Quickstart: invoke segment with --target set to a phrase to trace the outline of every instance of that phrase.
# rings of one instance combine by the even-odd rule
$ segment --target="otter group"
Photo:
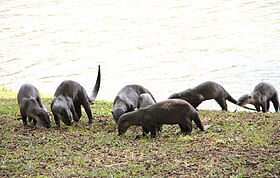
[[[263,82],[259,83],[250,94],[244,94],[237,101],[219,84],[211,81],[207,81],[193,88],[171,94],[169,98],[163,101],[157,102],[150,91],[140,85],[128,85],[123,87],[118,93],[114,100],[112,113],[113,119],[117,125],[118,135],[123,135],[131,125],[142,126],[144,136],[151,132],[151,137],[155,137],[157,132],[161,132],[163,124],[178,124],[181,129],[179,133],[186,135],[192,133],[192,120],[195,124],[202,132],[210,126],[203,126],[196,109],[203,101],[213,99],[221,106],[222,110],[227,111],[227,107],[226,100],[247,109],[265,112],[269,111],[270,101],[272,102],[276,112],[279,110],[279,103],[278,92],[271,84]],[[88,96],[84,88],[78,82],[70,80],[63,81],[56,90],[50,107],[57,127],[60,127],[60,120],[68,126],[79,121],[82,114],[81,110],[81,106],[83,106],[88,117],[90,126],[93,125],[93,120],[90,105],[95,99],[98,93],[100,87],[101,77],[100,66],[98,66],[98,73],[95,85],[90,96]],[[32,127],[36,127],[37,123],[47,128],[51,128],[50,119],[45,106],[40,97],[39,91],[32,84],[23,84],[20,88],[17,96],[20,112],[24,127],[28,127],[27,116],[29,121],[33,121]],[[244,105],[249,104],[254,105],[255,110]]]

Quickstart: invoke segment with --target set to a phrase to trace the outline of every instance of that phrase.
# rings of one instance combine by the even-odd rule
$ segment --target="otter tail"
[[[197,127],[202,131],[204,131],[204,126],[202,124],[198,114],[196,112],[193,119]]]
[[[242,106],[238,105],[238,101],[233,98],[229,93],[228,96],[227,100],[233,103],[234,104],[235,104],[246,109],[256,111],[255,109],[245,106]]]
[[[151,96],[155,103],[157,103],[154,97],[151,93],[152,92],[149,92],[150,96]]]
[[[93,90],[90,97],[89,96],[89,101],[90,103],[94,101],[97,96],[97,95],[99,91],[101,79],[100,65],[98,65],[98,73],[96,82]]]

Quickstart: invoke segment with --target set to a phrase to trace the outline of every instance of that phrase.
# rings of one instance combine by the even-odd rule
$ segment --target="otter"
[[[155,102],[151,95],[148,93],[144,93],[140,95],[138,101],[138,107],[136,108],[143,108],[149,106],[153,104],[155,104]],[[155,129],[159,132],[163,131],[162,130],[162,126],[161,124]],[[143,136],[144,136],[147,134],[143,132]],[[147,129],[143,127],[143,130],[147,130]]]
[[[251,104],[255,106],[256,110],[259,112],[261,111],[260,107],[262,108],[262,112],[266,112],[269,111],[270,104],[270,100],[273,104],[276,112],[278,112],[279,108],[279,102],[278,93],[274,87],[270,84],[265,82],[260,82],[262,83],[257,84],[251,94],[246,94],[241,96],[238,100],[238,105],[243,106],[247,104]]]
[[[156,137],[156,129],[158,125],[165,124],[178,124],[181,130],[184,135],[191,134],[192,130],[192,121],[194,121],[197,127],[202,131],[204,131],[204,126],[203,126],[196,110],[187,102],[183,100],[179,99],[168,99],[140,109],[127,113],[123,114],[120,118],[118,122],[118,135],[123,135],[129,127],[133,125],[140,126],[144,129],[143,133],[147,134],[151,131],[151,137]]]
[[[113,105],[113,112],[112,110],[113,119],[117,124],[119,119],[121,115],[127,112],[134,111],[136,107],[137,109],[138,104],[138,100],[140,95],[144,93],[146,93],[150,94],[155,103],[156,101],[153,96],[147,89],[140,85],[127,85],[120,90],[114,100]]]
[[[47,128],[51,128],[49,116],[43,103],[40,97],[39,91],[33,85],[29,84],[23,84],[20,88],[17,97],[18,104],[20,108],[20,112],[24,127],[28,127],[27,118],[28,116],[29,120],[29,121],[33,120],[33,127],[36,128],[37,121],[40,125],[41,125]]]
[[[227,112],[227,108],[226,99],[234,104],[238,105],[238,102],[219,84],[215,82],[209,81],[207,81],[191,89],[188,89],[181,92],[172,94],[169,98],[169,99],[173,99],[177,98],[178,99],[182,99],[188,102],[195,108],[197,108],[203,101],[213,99],[221,106],[222,110],[226,110]],[[254,110],[254,109],[244,106],[243,107],[247,109]]]
[[[68,126],[72,124],[72,117],[75,123],[79,121],[82,114],[81,110],[81,106],[83,106],[88,117],[90,126],[93,125],[93,120],[91,111],[90,107],[90,103],[94,101],[97,96],[100,87],[101,75],[100,68],[100,64],[98,67],[98,73],[96,82],[93,90],[90,97],[87,94],[85,90],[79,83],[75,81],[69,80],[64,81],[60,84],[55,92],[54,97],[51,103],[51,110],[54,116],[55,124],[56,122],[57,127],[60,127],[60,121],[61,119],[63,123]]]
[[[138,101],[138,107],[136,108],[141,108],[149,106],[156,103],[155,102],[155,101],[152,96],[148,93],[144,93],[140,95]]]

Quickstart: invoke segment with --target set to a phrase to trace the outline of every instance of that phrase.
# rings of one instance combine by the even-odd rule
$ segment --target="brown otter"
[[[169,99],[157,103],[147,107],[143,108],[127,113],[123,114],[120,118],[118,122],[118,131],[119,135],[124,134],[129,127],[133,125],[140,126],[147,129],[142,131],[145,133],[151,132],[151,137],[156,137],[156,129],[158,125],[163,124],[178,124],[181,130],[184,135],[191,134],[192,130],[192,119],[198,128],[203,131],[204,129],[200,119],[196,110],[187,102],[183,100],[179,99]]]
[[[63,81],[58,87],[54,95],[54,98],[51,103],[51,109],[54,116],[55,122],[58,127],[60,127],[60,118],[64,124],[68,126],[72,124],[72,116],[75,123],[79,121],[82,114],[81,109],[81,105],[83,106],[88,117],[89,121],[89,125],[93,125],[93,121],[92,114],[90,108],[90,103],[94,101],[98,93],[100,86],[101,77],[100,70],[100,66],[98,66],[98,74],[94,89],[93,90],[90,97],[89,98],[84,88],[78,83],[74,81],[70,80]]]
[[[155,104],[155,102],[151,95],[148,93],[144,93],[140,95],[138,101],[138,107],[136,108],[143,108],[149,106],[153,104]],[[147,134],[148,133],[150,132],[145,128],[143,126],[143,131],[146,131],[146,132],[143,132],[143,136],[145,136],[147,131]],[[158,131],[162,131],[162,126],[161,124],[155,129]]]
[[[237,105],[238,103],[222,86],[215,82],[209,81],[207,81],[191,89],[184,90],[184,91],[172,94],[169,98],[170,99],[179,98],[177,99],[182,99],[188,102],[195,108],[197,108],[202,102],[206,100],[215,99],[217,103],[221,106],[222,110],[227,110],[227,106],[226,101],[227,100]],[[247,109],[253,110],[255,110],[244,106],[243,107]]]
[[[258,84],[257,84],[251,94],[246,94],[240,97],[238,101],[238,105],[243,106],[247,104],[251,104],[254,105],[257,111],[260,112],[260,107],[262,107],[262,112],[266,112],[269,111],[270,104],[270,100],[273,103],[276,113],[279,109],[279,102],[278,93],[274,87],[270,84],[268,83],[262,82]]]
[[[27,117],[29,117],[29,121],[33,120],[33,127],[36,128],[37,121],[40,125],[41,125],[47,128],[51,128],[49,116],[46,110],[44,110],[44,105],[40,97],[39,91],[32,85],[30,84],[23,84],[20,88],[17,96],[17,100],[20,108],[20,113],[23,121],[24,127],[27,127],[28,125],[27,121]]]
[[[127,112],[134,111],[136,107],[137,109],[138,104],[138,100],[140,95],[144,93],[147,93],[151,95],[151,96],[155,103],[156,101],[153,96],[147,89],[142,86],[138,85],[127,85],[120,90],[114,100],[112,115],[115,122],[118,123],[118,119],[119,119],[121,115]]]

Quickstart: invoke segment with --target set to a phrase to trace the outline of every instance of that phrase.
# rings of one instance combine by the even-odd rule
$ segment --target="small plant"
[[[16,98],[16,94],[6,89],[1,89],[0,116],[1,141],[0,148],[0,177],[9,177],[181,177],[278,177],[280,168],[279,161],[280,142],[279,135],[279,113],[270,113],[238,112],[210,111],[206,110],[198,111],[203,124],[211,125],[210,129],[203,132],[195,128],[190,136],[184,136],[174,134],[179,130],[178,126],[163,125],[163,131],[155,138],[134,136],[142,133],[142,127],[131,127],[124,136],[117,136],[116,125],[111,117],[112,102],[104,101],[96,101],[90,106],[95,119],[93,128],[87,129],[87,118],[85,112],[76,126],[68,126],[62,125],[60,129],[56,128],[50,111],[52,128],[48,129],[41,127],[36,129],[24,128],[21,120],[17,120],[19,113]],[[52,98],[42,98],[48,109]]]

